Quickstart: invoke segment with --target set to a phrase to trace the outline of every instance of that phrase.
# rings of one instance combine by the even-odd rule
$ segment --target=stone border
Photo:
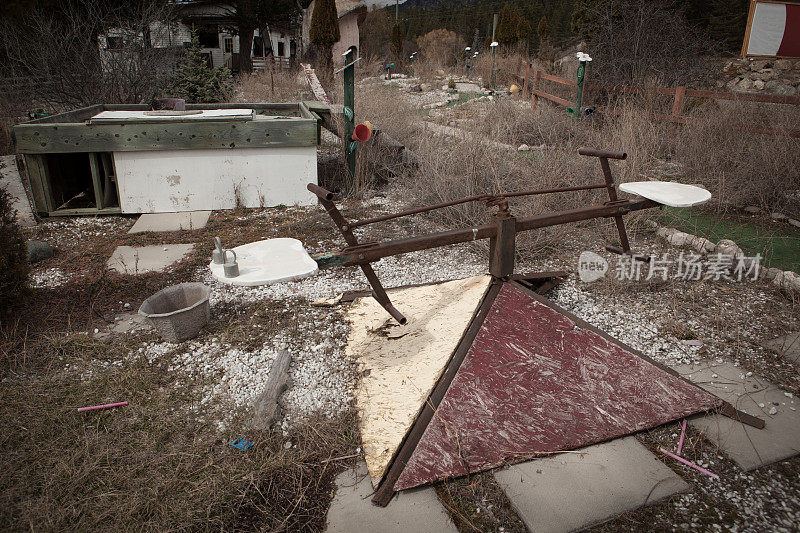
[[[702,254],[715,253],[731,256],[735,258],[745,257],[744,251],[733,241],[728,239],[724,239],[715,244],[707,239],[691,234],[679,231],[675,228],[661,226],[653,220],[646,220],[643,225],[652,230],[669,244],[675,247],[690,247]],[[770,282],[778,287],[788,291],[800,293],[800,275],[790,270],[782,271],[777,268],[759,268],[759,279],[766,282]]]

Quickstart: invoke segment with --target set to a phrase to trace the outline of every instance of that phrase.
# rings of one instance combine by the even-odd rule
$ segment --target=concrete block
[[[745,372],[729,363],[714,365],[687,365],[674,368],[688,379],[742,411],[766,420],[765,428],[759,430],[720,415],[707,415],[691,420],[689,424],[705,433],[707,437],[723,449],[729,457],[747,471],[757,467],[797,455],[800,450],[800,402],[791,394],[780,389],[773,384],[754,374]]]
[[[796,332],[768,341],[762,343],[762,345],[777,352],[783,357],[800,364],[800,332]]]
[[[181,260],[194,249],[194,244],[170,244],[166,245],[145,246],[141,247],[121,246],[117,247],[107,262],[109,268],[123,274],[136,275],[151,272],[158,272],[163,271],[173,264]]]
[[[430,487],[399,492],[386,508],[373,505],[370,498],[373,491],[365,462],[361,461],[356,469],[345,471],[336,478],[337,491],[327,514],[327,532],[364,533],[380,532],[385,533],[454,533],[458,531],[438,499],[434,489]]]
[[[156,232],[167,232],[185,230],[187,231],[201,229],[205,226],[212,211],[188,211],[184,212],[164,213],[149,213],[141,215],[127,233]]]
[[[564,532],[578,530],[608,520],[621,513],[647,505],[689,489],[689,485],[658,459],[632,436],[581,449],[582,454],[568,453],[522,463],[494,473],[495,478],[504,489],[515,509],[531,532]]]
[[[5,189],[10,195],[13,208],[17,210],[17,220],[20,225],[25,226],[33,226],[37,224],[31,205],[30,201],[17,166],[15,155],[9,155],[7,156],[0,156],[0,189]]]

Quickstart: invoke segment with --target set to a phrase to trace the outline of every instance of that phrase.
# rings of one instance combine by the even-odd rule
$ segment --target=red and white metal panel
[[[749,19],[748,29],[745,39],[743,55],[756,56],[770,56],[800,58],[800,6],[796,3],[769,1],[757,1],[752,4]]]

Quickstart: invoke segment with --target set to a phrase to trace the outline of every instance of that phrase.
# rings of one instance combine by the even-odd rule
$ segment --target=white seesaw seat
[[[236,254],[240,276],[229,278],[224,275],[223,264],[210,263],[210,267],[213,277],[222,283],[241,286],[257,286],[301,279],[311,275],[318,269],[318,265],[305,250],[301,241],[291,238],[275,238],[249,243],[232,249]],[[232,255],[228,254],[229,260]]]
[[[676,207],[689,207],[702,204],[708,201],[711,197],[711,192],[699,187],[672,182],[656,181],[643,181],[641,182],[635,182],[623,183],[619,185],[619,190],[627,193],[634,194],[667,206]]]

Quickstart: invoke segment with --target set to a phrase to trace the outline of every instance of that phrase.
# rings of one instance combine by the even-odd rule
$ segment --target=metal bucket
[[[165,288],[146,299],[142,304],[138,312],[148,320],[164,339],[170,342],[181,342],[196,336],[202,328],[210,321],[210,306],[209,302],[210,288],[202,283],[182,283]]]

